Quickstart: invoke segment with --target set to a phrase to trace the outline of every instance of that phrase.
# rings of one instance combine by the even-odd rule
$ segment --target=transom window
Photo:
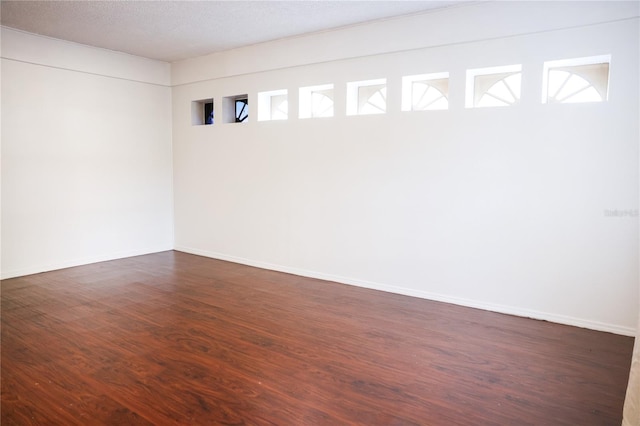
[[[192,101],[191,116],[192,114],[192,125],[210,125],[214,124],[214,99],[201,99],[203,100]]]
[[[333,117],[334,113],[334,102],[333,98],[334,94],[334,88],[333,84],[326,84],[315,86],[303,87],[299,89],[299,118]]]
[[[573,103],[602,102],[608,100],[609,75],[611,54],[589,57],[548,61],[544,63],[542,85],[542,103]],[[465,107],[470,108],[514,106],[520,102],[522,89],[522,64],[515,65],[470,69],[466,73]],[[402,76],[402,111],[445,110],[449,108],[449,72]],[[383,114],[387,112],[387,79],[382,78],[347,83],[346,100],[346,112],[347,116],[358,115]],[[300,118],[334,117],[334,84],[300,87],[298,100]],[[258,120],[288,120],[289,105],[287,89],[258,93]],[[249,117],[248,96],[244,94],[222,98],[222,111],[217,113],[216,119],[226,123],[246,123]],[[191,125],[214,124],[214,101],[210,98],[191,102]]]
[[[225,123],[247,123],[248,121],[249,114],[248,95],[244,94],[242,95],[230,96],[222,98],[222,121]]]
[[[285,93],[284,95],[272,96],[271,99],[271,120],[286,120],[288,117],[288,101],[287,96]]]
[[[402,110],[407,111],[442,110],[448,109],[449,73],[438,73],[436,74],[427,74],[403,77]]]
[[[235,99],[235,122],[240,123],[245,121],[248,117],[248,99],[244,98],[245,99]]]
[[[258,121],[283,120],[288,120],[288,91],[285,89],[271,91],[258,93]]]
[[[375,86],[367,86],[359,88],[358,97],[359,106],[358,113],[361,114],[378,114],[386,112],[386,85],[379,85]]]
[[[311,117],[332,117],[334,113],[334,105],[332,97],[333,94],[331,89],[331,91],[327,91],[319,92],[321,91],[312,92],[311,97]]]
[[[387,103],[386,97],[387,93],[386,83],[386,79],[377,79],[365,81],[347,83],[347,115],[358,115],[381,114],[386,113]]]
[[[543,80],[543,103],[568,103],[601,102],[608,99],[608,90],[610,55],[545,62]]]
[[[521,65],[512,65],[514,66],[498,67],[470,70],[467,71],[467,81],[466,108],[509,106],[519,103],[521,94],[521,82],[522,76],[521,69]]]

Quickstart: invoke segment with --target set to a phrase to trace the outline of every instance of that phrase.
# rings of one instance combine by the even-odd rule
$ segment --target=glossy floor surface
[[[158,253],[2,281],[1,378],[1,425],[64,424],[311,425],[620,425],[633,343],[631,338],[305,278],[176,252]]]

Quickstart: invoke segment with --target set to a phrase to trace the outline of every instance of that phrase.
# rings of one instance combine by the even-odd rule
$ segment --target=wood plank
[[[632,338],[348,286],[230,263],[172,251],[11,279],[2,281],[2,373],[1,424],[240,424],[487,425],[620,425],[633,343]]]

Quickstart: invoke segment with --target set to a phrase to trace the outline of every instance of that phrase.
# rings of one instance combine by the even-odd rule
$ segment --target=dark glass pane
[[[205,119],[204,121],[206,125],[209,125],[214,124],[214,117],[213,102],[209,102],[204,104],[204,115]]]

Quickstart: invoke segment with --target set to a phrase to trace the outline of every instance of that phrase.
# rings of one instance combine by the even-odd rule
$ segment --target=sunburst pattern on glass
[[[512,105],[518,102],[520,98],[521,88],[521,80],[522,74],[519,72],[508,75],[496,82],[487,89],[478,102],[476,106],[481,107],[508,106]]]
[[[604,99],[599,93],[588,80],[576,74],[567,71],[555,70],[550,70],[548,76],[548,102],[565,103],[600,102]]]
[[[334,114],[334,104],[333,100],[325,94],[318,92],[311,92],[311,117],[332,117]]]
[[[288,117],[288,102],[287,95],[285,94],[283,95],[277,95],[271,96],[271,103],[270,108],[271,116],[271,120],[286,120]]]
[[[246,99],[239,99],[235,100],[235,121],[238,122],[244,122],[248,117],[248,100]]]
[[[364,115],[367,114],[380,114],[386,112],[386,87],[382,87],[369,96],[365,103],[361,107],[359,113]]]
[[[425,82],[413,82],[412,87],[412,110],[431,110],[448,109],[448,99],[439,89]]]

